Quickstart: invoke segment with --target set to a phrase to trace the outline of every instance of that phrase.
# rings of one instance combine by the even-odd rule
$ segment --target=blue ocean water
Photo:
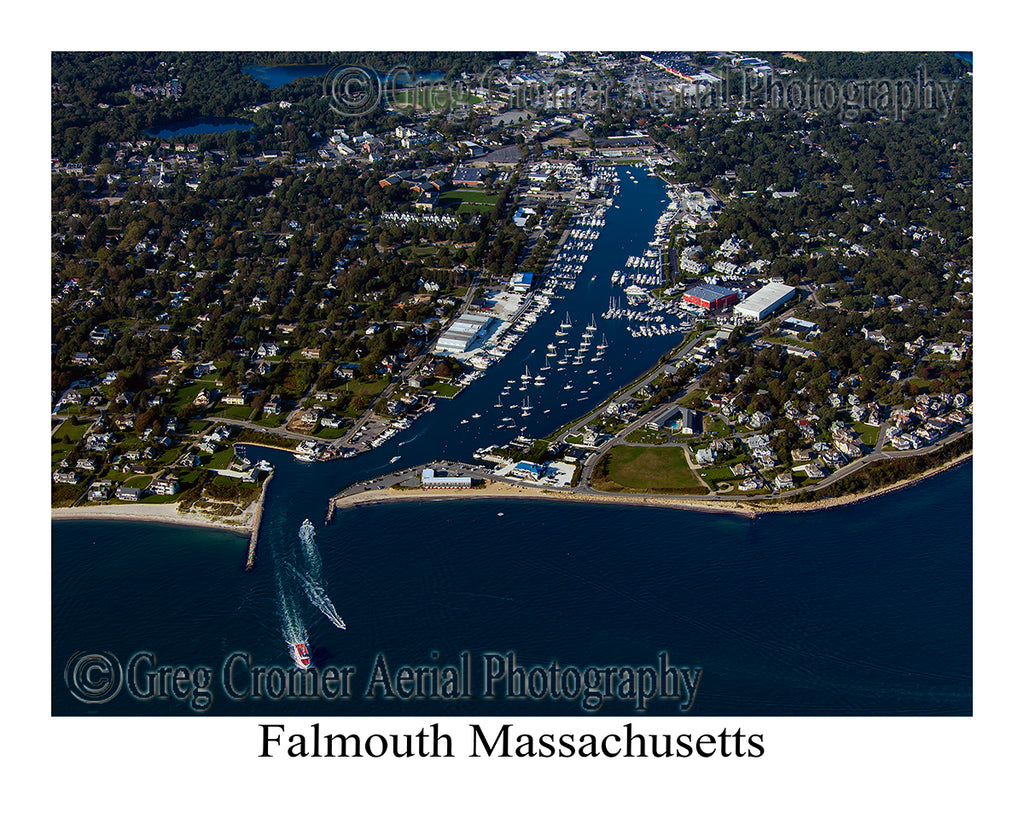
[[[187,701],[132,697],[126,689],[107,703],[82,702],[70,693],[65,672],[79,652],[110,652],[122,664],[139,651],[153,652],[156,664],[209,667],[216,678],[226,658],[242,651],[252,665],[291,667],[287,644],[300,634],[311,645],[315,667],[353,666],[351,698],[326,700],[232,698],[215,686],[207,713],[225,715],[284,714],[438,715],[443,714],[573,715],[583,713],[578,699],[481,697],[484,655],[514,652],[521,666],[651,666],[666,651],[674,664],[703,668],[691,713],[707,715],[862,714],[965,714],[971,712],[971,464],[964,465],[898,492],[847,507],[758,518],[628,506],[558,502],[473,500],[396,503],[346,509],[325,527],[326,500],[344,486],[390,471],[392,456],[408,467],[438,458],[469,460],[477,446],[550,431],[605,398],[613,388],[649,368],[674,340],[630,337],[622,322],[598,322],[610,345],[606,363],[587,385],[570,372],[553,373],[546,388],[530,392],[535,412],[510,431],[496,428],[507,409],[493,407],[501,387],[528,367],[535,373],[565,312],[572,312],[578,333],[592,314],[600,315],[614,292],[609,274],[645,248],[666,201],[663,183],[640,169],[621,170],[622,190],[575,290],[538,321],[513,352],[478,381],[381,447],[354,459],[303,465],[284,452],[251,447],[276,465],[265,508],[256,569],[243,573],[247,537],[174,525],[63,521],[52,524],[52,705],[54,714],[190,714]],[[458,666],[464,654],[473,672],[469,699],[382,699],[363,696],[377,657],[396,666]],[[349,627],[340,631],[310,600],[328,598]],[[600,714],[635,715],[635,704],[627,698],[605,702]],[[678,702],[658,701],[645,713],[678,714]],[[299,539],[300,526],[307,517],[315,525],[313,539]]]
[[[971,710],[971,467],[970,462],[906,489],[851,506],[816,512],[747,518],[676,510],[534,501],[406,502],[348,509],[316,534],[326,588],[348,628],[342,632],[309,605],[303,615],[316,666],[356,666],[352,699],[344,701],[232,701],[215,685],[210,714],[511,715],[583,714],[578,701],[481,699],[483,656],[514,651],[521,666],[646,666],[666,651],[674,664],[701,667],[703,672],[690,714],[706,715],[860,715],[969,714]],[[134,700],[125,693],[103,705],[85,705],[68,694],[64,667],[76,652],[110,651],[124,663],[136,652],[151,651],[160,665],[208,666],[216,675],[231,652],[251,652],[253,665],[289,667],[270,543],[266,543],[253,573],[242,571],[247,542],[235,534],[164,525],[62,522],[53,524],[53,713],[58,714],[190,714],[187,702]],[[393,674],[399,665],[456,665],[462,651],[472,655],[473,699],[456,701],[364,699],[375,657],[382,653]],[[610,701],[598,713],[635,714],[632,702]],[[266,540],[297,538],[297,528],[268,528]],[[652,703],[649,714],[678,713],[672,700]]]

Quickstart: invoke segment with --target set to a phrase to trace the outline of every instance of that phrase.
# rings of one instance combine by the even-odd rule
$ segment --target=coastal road
[[[700,333],[687,343],[668,361],[656,365],[647,374],[617,393],[613,398],[603,402],[593,411],[574,423],[565,431],[558,436],[557,441],[564,444],[566,437],[579,434],[583,427],[591,423],[601,415],[610,400],[622,401],[632,396],[639,390],[648,385],[657,377],[664,372],[664,368],[670,366],[682,366],[684,359],[698,343],[717,332],[713,330]],[[618,433],[617,438],[623,438],[646,421],[664,407],[660,406],[643,417],[632,423]],[[695,379],[683,389],[683,396],[696,385],[697,380]]]

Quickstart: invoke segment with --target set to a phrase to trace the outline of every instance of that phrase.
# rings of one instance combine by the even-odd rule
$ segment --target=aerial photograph
[[[50,52],[50,715],[57,717],[294,717],[308,727],[314,717],[615,717],[641,732],[649,717],[970,717],[973,713],[973,53],[949,51],[77,51]]]

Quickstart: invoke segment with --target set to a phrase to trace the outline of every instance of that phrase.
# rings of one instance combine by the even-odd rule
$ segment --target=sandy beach
[[[567,490],[557,490],[511,484],[499,481],[487,481],[484,485],[470,489],[445,489],[397,488],[375,489],[348,496],[336,496],[332,499],[334,510],[370,504],[406,501],[477,499],[528,499],[599,503],[610,503],[684,509],[699,511],[736,514],[752,518],[765,514],[816,511],[860,502],[873,497],[902,489],[956,465],[971,457],[971,452],[912,478],[871,492],[804,503],[765,502],[754,499],[735,500],[727,499],[716,500],[684,495],[654,495],[623,493],[584,494]]]
[[[492,481],[471,489],[445,489],[397,488],[375,489],[348,496],[335,496],[331,501],[335,510],[369,504],[408,501],[439,501],[477,499],[514,499],[623,504],[742,515],[751,518],[766,514],[816,511],[856,503],[909,486],[959,464],[973,455],[966,453],[947,463],[907,480],[866,493],[803,503],[787,503],[755,500],[707,499],[700,496],[623,493],[584,494],[567,490],[558,490]],[[179,512],[176,504],[116,504],[99,506],[51,509],[51,520],[127,520],[141,522],[160,522],[221,529],[251,535],[254,518],[262,500],[262,495],[240,515],[229,518],[216,518],[196,512]]]
[[[123,520],[141,522],[159,522],[228,530],[241,534],[249,534],[256,505],[254,501],[242,515],[229,518],[215,518],[194,512],[179,512],[177,504],[118,504],[88,507],[58,508],[51,509],[51,520]]]

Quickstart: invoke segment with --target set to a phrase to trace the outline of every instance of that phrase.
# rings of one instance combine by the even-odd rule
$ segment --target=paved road
[[[665,367],[672,365],[681,366],[685,357],[697,344],[718,331],[712,330],[697,335],[691,341],[686,343],[669,361],[658,364],[638,380],[615,394],[615,400],[624,400],[649,384],[664,371]],[[605,401],[596,409],[576,422],[568,429],[557,437],[559,442],[565,442],[566,437],[578,434],[584,426],[591,423],[603,413],[608,401]],[[638,426],[644,423],[664,407],[658,407],[637,421],[632,423],[617,436],[623,438]],[[696,378],[684,390],[684,394],[696,384]]]

